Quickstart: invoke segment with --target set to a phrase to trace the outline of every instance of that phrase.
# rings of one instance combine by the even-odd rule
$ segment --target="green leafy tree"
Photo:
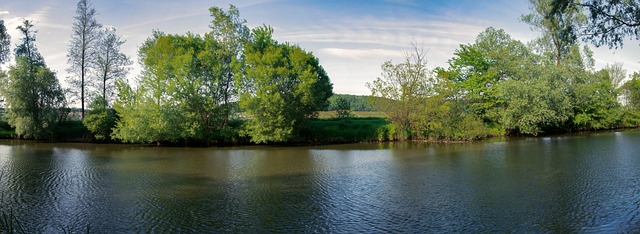
[[[139,85],[138,89],[133,90],[122,82],[119,87],[120,99],[115,103],[114,108],[120,116],[120,122],[113,133],[113,137],[129,142],[177,142],[189,138],[184,129],[181,128],[180,123],[191,123],[182,116],[188,114],[180,110],[180,105],[189,105],[176,94],[182,89],[199,85],[194,74],[189,63],[195,60],[194,51],[187,46],[182,47],[180,43],[184,38],[180,36],[165,35],[164,33],[156,31],[143,45],[140,49],[139,56],[144,69],[138,81]],[[138,126],[141,122],[146,124]]]
[[[4,86],[0,87],[0,92],[6,99],[6,108],[7,106],[6,118],[11,126],[15,127],[17,134],[22,137],[40,139],[51,138],[54,134],[53,130],[58,123],[66,116],[63,110],[66,104],[63,93],[55,74],[45,66],[44,60],[35,46],[35,31],[32,29],[33,25],[30,21],[26,20],[18,28],[22,35],[21,43],[16,47],[15,52],[17,61],[15,66],[10,67],[8,76],[4,77],[2,81]]]
[[[519,134],[536,135],[550,129],[561,129],[573,116],[573,112],[571,98],[567,93],[568,87],[567,79],[562,77],[559,71],[553,67],[531,66],[529,68],[530,72],[528,76],[515,79],[507,80],[500,85],[500,93],[501,99],[506,100],[504,110],[500,112],[500,122],[509,134]]]
[[[237,86],[242,87],[239,102],[240,106],[250,118],[245,124],[245,134],[251,137],[251,141],[257,143],[293,141],[299,136],[299,131],[308,118],[315,116],[317,111],[325,109],[328,105],[327,99],[332,95],[332,85],[329,78],[316,57],[297,46],[279,43],[272,38],[273,29],[266,26],[253,29],[254,41],[245,48],[246,62],[246,75],[238,81]]]
[[[640,126],[640,73],[634,72],[629,79],[620,88],[622,95],[623,104],[624,108],[623,109],[622,126],[627,127],[636,127]]]
[[[7,31],[3,20],[0,20],[0,66],[9,60],[10,52],[10,48],[11,40],[10,36]],[[0,107],[2,107],[5,99],[0,96]],[[4,71],[0,70],[0,77],[4,77],[5,76]]]
[[[1,65],[8,61],[9,59],[10,54],[11,38],[4,24],[4,20],[0,20],[0,65]]]
[[[97,12],[91,3],[87,0],[81,0],[77,3],[76,14],[72,28],[72,32],[67,55],[69,67],[67,70],[72,76],[70,81],[75,87],[74,91],[80,93],[81,115],[83,119],[85,115],[85,105],[88,81],[88,75],[91,68],[95,62],[97,45],[100,40],[100,29],[102,26],[96,19]]]
[[[523,15],[521,19],[525,22],[543,32],[543,42],[549,42],[546,51],[552,53],[556,66],[560,66],[563,57],[570,52],[571,46],[575,44],[577,40],[578,30],[586,21],[586,17],[580,8],[573,5],[568,6],[559,11],[554,8],[554,0],[530,0],[532,13]]]
[[[614,128],[619,126],[622,113],[617,97],[617,93],[611,81],[610,76],[607,70],[603,70],[594,74],[583,73],[579,78],[574,78],[573,91],[575,116],[572,120],[576,129],[585,129],[589,130]]]
[[[336,99],[336,118],[347,118],[352,116],[352,113],[350,103],[344,98],[340,98]]]
[[[510,79],[517,79],[528,71],[524,69],[523,64],[533,64],[536,58],[528,48],[521,42],[513,39],[503,30],[490,27],[478,35],[474,44],[466,45],[462,45],[454,53],[455,57],[448,61],[450,66],[446,75],[442,74],[443,70],[439,70],[439,76],[445,77],[455,85],[458,92],[458,96],[462,97],[469,105],[472,112],[482,118],[488,123],[497,123],[497,116],[496,112],[500,110],[504,101],[498,98],[497,91],[500,82]]]
[[[89,110],[86,117],[82,121],[87,128],[94,136],[98,140],[105,140],[107,141],[111,139],[110,137],[112,130],[115,126],[116,119],[116,115],[114,109],[108,107],[108,102],[101,96],[97,96],[92,102],[89,106]]]
[[[329,111],[334,111],[338,109],[337,104],[337,99],[345,99],[350,105],[350,111],[375,111],[369,102],[368,96],[353,95],[345,94],[335,94],[329,98],[329,107],[326,109]]]
[[[230,5],[229,10],[225,12],[222,8],[212,7],[208,10],[213,18],[210,25],[211,31],[205,35],[205,39],[213,41],[208,45],[216,45],[213,48],[209,47],[207,55],[211,57],[209,66],[213,69],[217,90],[217,95],[219,105],[219,109],[223,114],[223,125],[226,126],[233,109],[230,102],[236,98],[236,89],[234,86],[235,81],[243,72],[244,58],[243,53],[243,49],[250,39],[251,32],[246,25],[246,20],[239,17],[239,11],[234,5]]]
[[[17,27],[23,37],[20,39],[20,43],[16,46],[15,51],[15,57],[24,57],[27,61],[31,68],[36,68],[39,66],[44,66],[45,64],[44,59],[39,52],[35,44],[37,31],[33,29],[34,26],[32,22],[28,20],[23,20],[23,23]]]
[[[427,67],[426,51],[413,43],[412,51],[405,54],[405,58],[404,62],[397,64],[393,64],[390,60],[382,64],[382,77],[378,78],[371,83],[367,83],[367,87],[371,90],[372,94],[371,102],[376,109],[384,113],[393,124],[397,126],[401,135],[400,138],[411,139],[414,135],[413,131],[421,117],[419,107],[423,103],[424,99],[432,94],[432,87],[434,83],[431,72]]]
[[[9,69],[9,75],[2,80],[5,86],[1,87],[0,92],[6,99],[7,110],[6,115],[9,124],[14,127],[17,135],[27,138],[44,139],[51,138],[54,134],[53,130],[58,123],[64,119],[64,114],[65,101],[64,96],[54,72],[43,66],[30,64],[26,57],[17,56],[17,63]]]

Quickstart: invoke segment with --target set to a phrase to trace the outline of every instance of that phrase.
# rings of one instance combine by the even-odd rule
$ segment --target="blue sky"
[[[249,27],[255,27],[266,23],[275,29],[275,39],[297,44],[316,55],[334,83],[334,92],[365,95],[370,93],[365,84],[380,76],[380,65],[386,60],[401,61],[402,51],[408,49],[412,42],[416,42],[428,48],[429,67],[444,66],[455,50],[461,44],[473,43],[478,33],[491,26],[504,29],[515,38],[525,42],[537,37],[538,32],[531,31],[528,25],[519,21],[519,17],[529,11],[528,0],[454,0],[448,1],[424,0],[277,0],[211,1],[189,0],[178,1],[160,0],[155,1],[141,0],[92,0],[99,14],[97,18],[102,24],[114,27],[127,41],[122,50],[137,61],[137,49],[155,28],[168,33],[181,33],[191,32],[201,34],[207,32],[210,19],[208,8],[215,5],[226,9],[230,3],[239,7],[241,17],[247,19]],[[34,20],[38,31],[37,44],[48,65],[57,72],[60,79],[64,80],[66,76],[66,54],[77,0],[34,0],[24,1],[10,0],[0,2],[0,19],[4,19],[16,45],[19,35],[15,28],[23,18]],[[639,57],[640,47],[637,42],[627,42],[623,50],[611,51],[606,48],[595,48],[596,67],[600,68],[608,63],[623,62],[625,68],[632,72],[640,70]],[[130,80],[139,74],[140,69],[137,64],[129,76]]]

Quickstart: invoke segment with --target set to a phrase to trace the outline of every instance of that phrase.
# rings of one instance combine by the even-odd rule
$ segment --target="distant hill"
[[[368,96],[359,95],[341,94],[334,94],[333,96],[328,99],[330,103],[328,108],[326,109],[329,111],[333,111],[337,109],[336,100],[339,98],[343,98],[349,102],[352,111],[376,111],[369,102],[368,100]]]

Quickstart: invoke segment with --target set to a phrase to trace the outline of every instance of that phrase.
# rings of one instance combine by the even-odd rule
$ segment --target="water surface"
[[[37,143],[26,141],[0,141],[0,211],[14,215],[28,232],[82,231],[88,228],[94,232],[286,232],[519,232],[636,232],[640,230],[640,132],[633,131],[537,138],[525,138],[494,142],[458,144],[395,143],[300,147],[170,148],[145,147],[126,145],[63,144]]]

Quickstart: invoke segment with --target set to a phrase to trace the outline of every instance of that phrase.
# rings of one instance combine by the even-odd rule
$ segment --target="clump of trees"
[[[28,20],[24,20],[22,24],[17,27],[22,35],[20,42],[15,49],[16,64],[10,67],[8,74],[0,73],[0,81],[3,85],[0,88],[0,93],[6,100],[6,104],[7,108],[5,117],[10,125],[14,127],[17,135],[19,136],[38,139],[46,139],[50,138],[54,135],[57,124],[64,120],[66,116],[64,109],[66,105],[64,94],[59,84],[55,73],[50,70],[46,65],[44,59],[38,51],[35,44],[36,36],[33,23]],[[5,53],[2,57],[7,58]]]
[[[536,135],[544,133],[640,126],[640,75],[635,73],[628,79],[620,63],[595,71],[591,50],[579,43],[580,35],[597,46],[620,47],[625,37],[639,37],[637,14],[638,1],[602,1],[530,0],[532,12],[520,18],[542,33],[540,37],[528,43],[515,40],[503,30],[489,27],[478,35],[474,43],[460,45],[446,67],[427,68],[427,51],[416,43],[401,62],[386,61],[382,66],[382,75],[367,85],[372,94],[367,102],[361,97],[344,95],[333,97],[330,79],[317,58],[297,45],[275,41],[272,28],[266,25],[251,29],[232,4],[228,10],[216,7],[209,8],[211,16],[210,31],[204,34],[166,34],[157,30],[141,45],[138,54],[142,72],[132,84],[125,79],[132,61],[119,50],[124,41],[113,28],[104,29],[95,19],[96,11],[87,0],[79,0],[77,7],[68,57],[72,93],[77,93],[83,123],[96,139],[141,143],[190,143],[209,144],[244,141],[258,143],[292,142],[301,139],[317,139],[313,132],[322,126],[310,122],[320,110],[335,110],[343,127],[352,110],[376,110],[386,113],[390,126],[374,119],[379,139],[434,140],[473,140],[495,135]],[[55,74],[46,65],[35,45],[36,33],[31,22],[26,19],[18,29],[22,32],[21,43],[14,49],[16,62],[7,72],[0,71],[0,94],[7,108],[5,118],[19,136],[38,139],[54,138],[59,124],[68,118],[67,100]],[[0,65],[10,58],[10,38],[0,20]],[[338,137],[325,131],[324,136]],[[326,131],[336,126],[324,126]],[[372,137],[367,127],[367,139]],[[89,104],[85,115],[85,103]]]
[[[96,139],[141,143],[192,143],[205,144],[225,142],[236,142],[242,139],[257,143],[288,142],[301,138],[309,119],[328,106],[328,98],[333,95],[331,81],[315,56],[296,45],[277,42],[273,37],[273,31],[268,25],[249,30],[236,7],[231,5],[228,11],[215,7],[209,8],[212,18],[210,32],[200,35],[190,33],[171,35],[155,30],[139,49],[139,63],[144,68],[134,84],[124,79],[129,69],[130,59],[119,50],[124,41],[113,28],[103,29],[95,18],[97,12],[87,0],[79,0],[70,43],[68,58],[71,88],[70,93],[76,94],[81,107],[82,122]],[[20,28],[24,35],[22,42],[16,49],[16,65],[11,67],[8,74],[0,73],[2,84],[0,94],[7,99],[7,120],[20,136],[39,139],[52,138],[56,125],[67,118],[66,100],[55,74],[48,69],[35,46],[35,33],[30,22],[26,21]],[[0,62],[6,61],[9,36],[0,23]],[[88,110],[85,117],[85,103],[90,103]]]
[[[117,82],[119,96],[114,107],[119,117],[111,137],[127,142],[198,142],[205,143],[235,141],[243,136],[256,143],[283,142],[294,141],[301,136],[301,129],[316,112],[325,109],[332,94],[332,84],[316,57],[297,46],[286,43],[279,43],[272,38],[273,30],[266,25],[249,31],[245,20],[240,19],[238,9],[231,5],[228,12],[216,7],[209,9],[213,18],[210,27],[212,31],[203,36],[189,33],[185,35],[169,35],[156,31],[143,45],[139,51],[140,62],[144,69],[136,89],[124,82]],[[240,125],[231,123],[231,117],[240,114],[249,118]]]
[[[369,84],[374,105],[386,114],[396,130],[394,139],[407,139],[467,140],[481,138],[491,135],[536,135],[541,133],[605,129],[624,127],[635,127],[639,125],[637,76],[623,84],[624,71],[618,63],[595,72],[592,53],[586,46],[581,48],[577,35],[584,25],[589,23],[580,6],[603,6],[595,1],[585,4],[566,4],[559,8],[557,1],[545,0],[531,0],[532,12],[521,18],[543,34],[528,44],[512,39],[504,30],[488,28],[478,36],[474,44],[460,45],[449,62],[449,68],[437,68],[431,71],[426,68],[424,51],[415,46],[403,63],[394,64],[389,61],[382,65],[382,77]],[[620,105],[619,98],[625,100],[625,105]],[[608,7],[612,12],[617,7]],[[600,17],[620,17],[609,15]],[[632,31],[622,31],[626,35]],[[616,27],[629,26],[622,24]]]

